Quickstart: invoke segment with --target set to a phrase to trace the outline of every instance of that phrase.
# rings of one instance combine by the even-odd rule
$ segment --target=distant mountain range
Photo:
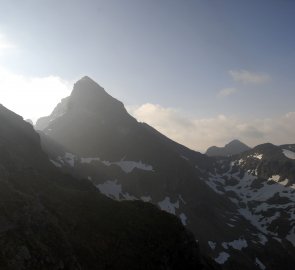
[[[283,269],[289,270],[294,269],[295,261],[295,206],[295,182],[295,145],[275,146],[271,144],[264,144],[251,149],[242,143],[236,140],[221,148],[211,148],[205,155],[189,149],[169,139],[147,124],[137,122],[125,109],[123,103],[110,96],[101,86],[88,77],[84,77],[75,84],[71,95],[58,104],[51,115],[42,118],[37,121],[35,128],[39,130],[43,150],[47,153],[51,162],[57,169],[70,174],[79,179],[88,179],[103,194],[117,201],[141,201],[150,202],[165,211],[178,217],[182,224],[193,232],[199,244],[202,254],[209,256],[223,269],[268,269],[272,270]],[[216,267],[210,262],[210,267]]]
[[[244,152],[251,149],[250,147],[238,140],[234,140],[230,142],[223,147],[219,147],[213,146],[208,148],[206,152],[206,155],[213,157],[223,157],[230,156],[243,153]]]

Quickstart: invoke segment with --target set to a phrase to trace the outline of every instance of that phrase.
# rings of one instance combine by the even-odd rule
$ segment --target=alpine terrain
[[[104,200],[111,204],[121,206],[117,201],[121,201],[130,207],[139,207],[140,201],[149,202],[161,209],[177,217],[181,223],[194,233],[202,252],[213,259],[222,269],[266,269],[273,270],[282,269],[289,270],[294,269],[295,259],[295,145],[275,146],[267,143],[251,149],[236,141],[226,146],[224,151],[215,152],[211,157],[191,150],[169,139],[147,124],[138,122],[128,113],[121,102],[112,97],[100,86],[88,77],[84,77],[76,83],[70,96],[62,100],[50,115],[38,120],[35,127],[40,133],[43,150],[47,153],[52,164],[58,169],[73,175],[82,186],[90,180],[99,191],[115,201]],[[128,220],[124,220],[122,226],[128,230]],[[144,215],[150,220],[145,222],[154,222],[152,215]],[[90,207],[97,207],[95,199]],[[171,238],[177,242],[177,234]],[[114,220],[117,215],[111,215]]]
[[[59,269],[129,269],[218,269],[214,262],[200,254],[198,245],[192,233],[185,229],[178,218],[159,209],[151,204],[140,201],[129,201],[119,202],[106,197],[87,179],[78,179],[63,173],[49,161],[48,156],[41,150],[40,137],[34,130],[32,125],[26,122],[22,118],[1,105],[0,110],[0,261],[0,269],[6,270]],[[66,162],[71,162],[67,155]],[[95,179],[99,179],[98,174]]]

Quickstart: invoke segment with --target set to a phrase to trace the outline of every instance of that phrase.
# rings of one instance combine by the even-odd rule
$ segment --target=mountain
[[[129,115],[121,102],[112,97],[100,86],[88,77],[84,77],[75,84],[71,94],[59,109],[62,113],[56,117],[55,110],[51,115],[46,117],[47,125],[40,127],[39,120],[36,126],[40,131],[42,146],[53,164],[62,171],[69,173],[80,179],[89,179],[97,188],[100,192],[117,201],[136,200],[148,201],[165,211],[177,216],[186,227],[194,233],[202,251],[224,269],[230,270],[237,269],[293,269],[295,250],[288,233],[292,228],[292,220],[286,219],[290,209],[275,207],[280,212],[267,220],[271,226],[273,222],[286,224],[285,228],[286,234],[282,234],[278,237],[259,227],[252,217],[257,207],[264,207],[263,201],[258,201],[256,208],[250,209],[238,191],[240,187],[238,183],[248,176],[247,167],[234,167],[232,163],[239,159],[239,155],[232,157],[210,157],[192,150],[173,141],[146,124],[137,122],[133,117]],[[237,192],[225,189],[235,184]],[[268,179],[262,178],[261,185],[267,184]],[[277,193],[270,193],[269,197],[275,197]],[[275,182],[275,188],[279,187],[281,183]],[[253,185],[252,190],[258,188]],[[293,200],[293,193],[289,198]],[[287,207],[293,207],[287,203]]]
[[[234,140],[230,142],[223,147],[212,146],[207,149],[206,154],[207,155],[211,157],[218,156],[222,157],[234,155],[239,154],[246,151],[252,149],[245,144],[238,140]]]
[[[295,152],[295,145],[287,145],[277,146],[267,143],[255,147],[251,150],[235,156],[220,158],[217,160],[219,165],[214,173],[206,181],[211,188],[217,192],[229,198],[238,207],[238,211],[259,231],[277,241],[286,247],[285,253],[281,254],[282,258],[290,256],[294,257],[295,251]],[[265,238],[263,241],[271,241]]]
[[[185,229],[178,218],[159,209],[151,204],[138,201],[128,201],[120,202],[112,200],[101,194],[97,188],[87,179],[78,179],[63,173],[50,162],[47,155],[42,151],[39,135],[35,132],[31,124],[26,122],[19,116],[0,105],[0,257],[0,269],[14,270],[25,269],[140,269],[218,269],[210,259],[200,255],[198,246],[193,235]]]

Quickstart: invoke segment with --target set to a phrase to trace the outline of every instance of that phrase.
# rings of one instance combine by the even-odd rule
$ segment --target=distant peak
[[[209,156],[226,156],[238,154],[251,149],[251,148],[239,140],[237,139],[235,139],[231,141],[223,147],[215,147],[217,146],[210,147],[207,149],[206,154]]]
[[[242,144],[244,145],[244,143],[237,139],[235,139],[231,141],[227,144],[225,146],[229,145]]]
[[[96,87],[103,88],[100,85],[91,78],[88,76],[84,76],[76,82],[75,85],[79,84],[86,85],[91,85]]]
[[[90,81],[95,82],[93,79],[88,76],[84,76],[78,81]]]

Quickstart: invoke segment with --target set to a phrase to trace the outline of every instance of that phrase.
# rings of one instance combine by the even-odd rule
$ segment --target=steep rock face
[[[0,269],[7,269],[107,269],[216,269],[211,261],[200,257],[198,247],[192,234],[185,229],[177,218],[157,209],[153,205],[140,202],[118,202],[101,195],[89,180],[79,180],[62,173],[48,160],[48,156],[42,151],[40,144],[40,138],[31,125],[23,121],[22,118],[1,106],[0,111],[0,232]]]
[[[265,266],[269,269],[276,269],[284,264],[284,269],[292,269],[294,260],[288,251],[289,246],[284,246],[263,231],[259,230],[240,210],[241,198],[236,199],[239,203],[233,201],[231,197],[224,193],[220,184],[220,173],[224,170],[221,159],[200,154],[174,142],[147,125],[139,123],[126,112],[122,103],[111,97],[98,85],[86,76],[76,83],[69,99],[68,108],[64,115],[52,121],[43,130],[41,134],[43,148],[49,155],[54,165],[80,178],[88,178],[104,194],[115,200],[141,200],[151,202],[162,209],[179,217],[183,224],[193,231],[199,241],[201,248],[225,269],[261,269]],[[273,260],[267,259],[270,253]]]
[[[252,149],[240,141],[238,140],[234,140],[232,141],[224,146],[225,147],[219,147],[213,146],[207,149],[206,154],[207,155],[211,157],[217,156],[222,157],[230,156],[242,153],[249,150]]]

